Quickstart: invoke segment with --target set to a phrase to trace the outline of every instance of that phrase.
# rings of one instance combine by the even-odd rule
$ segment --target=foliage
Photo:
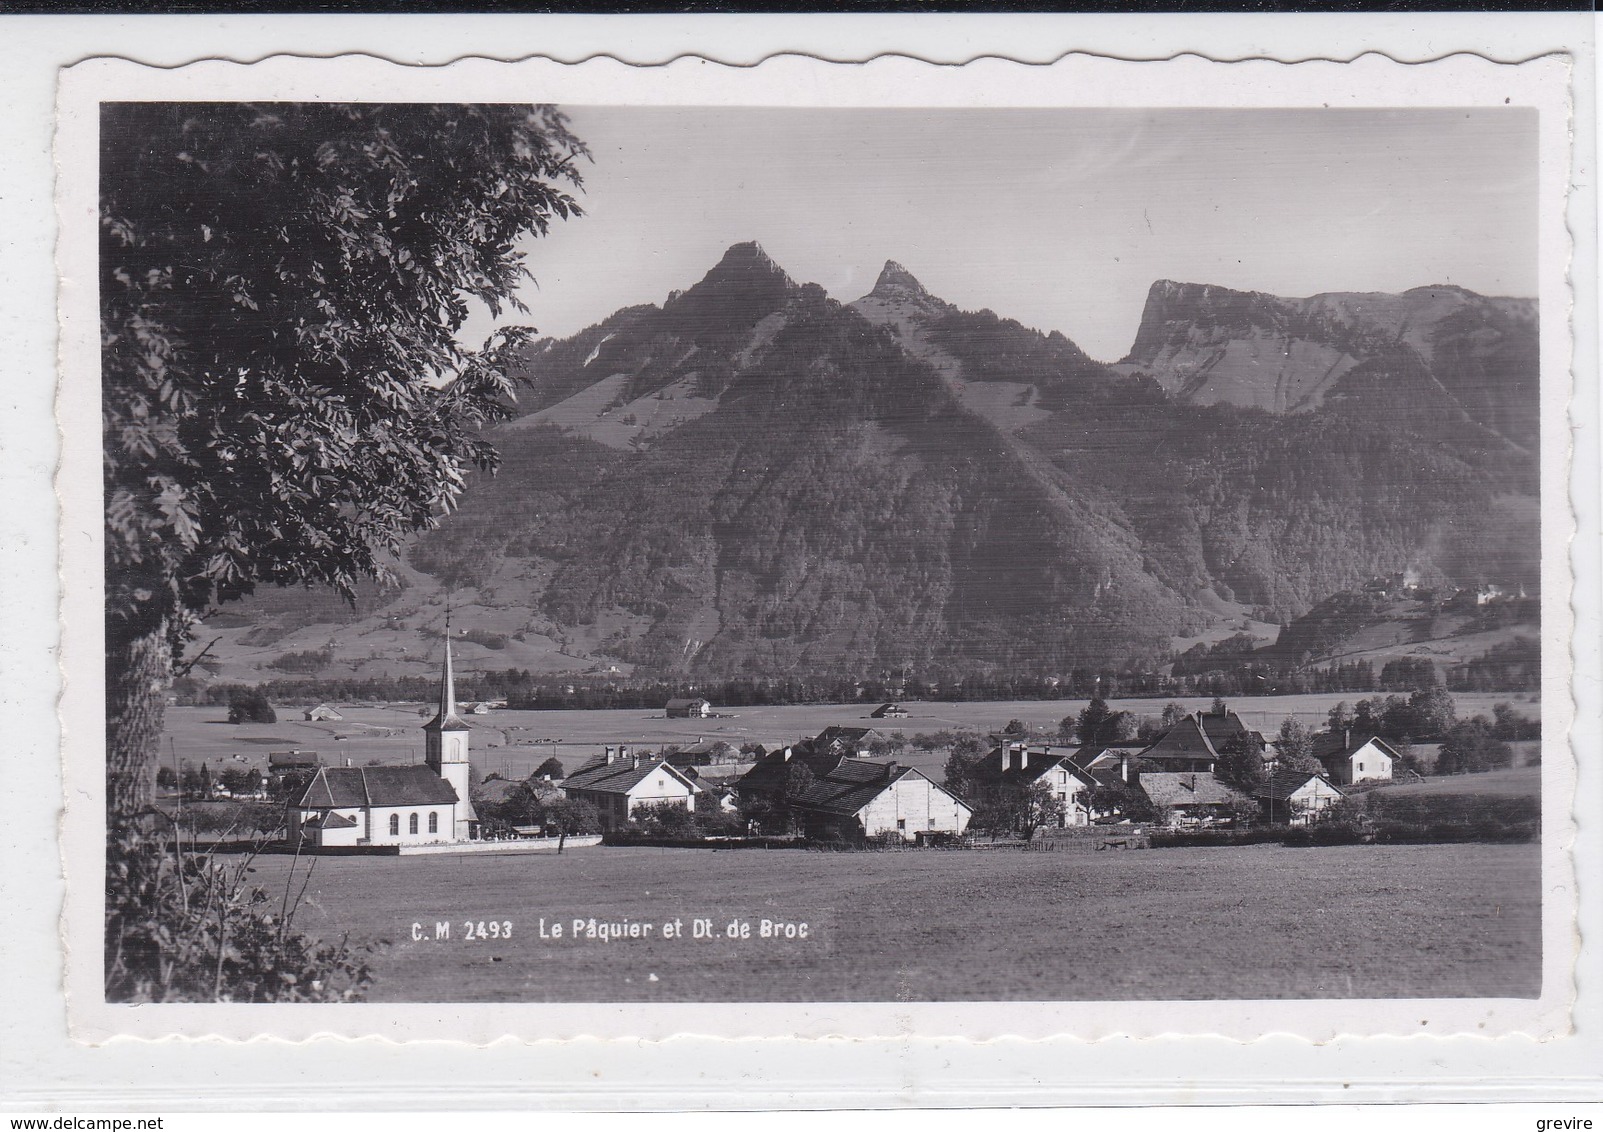
[[[461,487],[463,464],[492,465],[495,457],[477,427],[506,414],[506,364],[525,335],[501,332],[481,354],[455,339],[475,301],[498,313],[527,273],[517,241],[579,210],[557,182],[579,183],[570,159],[584,149],[549,106],[268,103],[108,103],[103,116],[101,221],[108,548],[108,604],[113,617],[134,618],[153,603],[178,624],[215,601],[241,596],[258,583],[328,583],[349,592],[361,577],[386,575],[383,559],[403,533],[427,527]]]
[[[1493,706],[1493,734],[1495,738],[1504,741],[1517,741],[1541,739],[1541,719],[1527,716],[1514,710],[1510,703],[1498,703]]]
[[[1313,753],[1313,737],[1305,725],[1293,716],[1285,716],[1282,721],[1276,741],[1277,762],[1280,769],[1312,773],[1321,772],[1323,768]]]
[[[1105,700],[1099,695],[1091,700],[1075,719],[1074,732],[1082,745],[1090,745],[1112,743],[1132,738],[1135,732],[1135,721],[1129,712],[1111,710]]]
[[[1262,753],[1255,741],[1245,734],[1238,734],[1225,743],[1215,764],[1215,775],[1220,781],[1251,798],[1264,786],[1265,774]]]
[[[976,800],[981,792],[981,784],[976,774],[976,766],[985,753],[984,746],[977,736],[963,735],[952,742],[944,768],[943,784],[947,790],[962,799]]]
[[[1455,774],[1479,772],[1512,766],[1512,750],[1506,742],[1496,736],[1494,726],[1482,716],[1476,716],[1471,719],[1457,723],[1448,730],[1440,747],[1434,770],[1439,774]]]
[[[1088,806],[1099,821],[1110,819],[1144,823],[1159,820],[1159,812],[1145,793],[1138,786],[1121,781],[1098,784],[1086,792]]]
[[[553,755],[544,761],[534,770],[534,777],[541,778],[548,777],[555,780],[562,780],[565,776],[565,769],[561,761]]]
[[[251,723],[273,724],[277,722],[277,713],[265,694],[256,689],[238,688],[231,693],[229,701],[228,722],[232,724]]]
[[[314,860],[301,878],[291,869],[282,895],[276,898],[248,882],[255,854],[243,855],[226,865],[212,854],[183,849],[175,836],[158,837],[132,832],[115,837],[108,843],[105,999],[122,1003],[207,1001],[262,1002],[276,1001],[337,1002],[364,999],[371,977],[364,954],[348,944],[316,941],[294,929],[295,914],[315,866]]]

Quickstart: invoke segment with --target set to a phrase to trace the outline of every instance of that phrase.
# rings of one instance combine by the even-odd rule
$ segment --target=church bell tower
[[[456,712],[454,677],[448,619],[438,713],[422,727],[425,732],[425,761],[429,768],[454,787],[458,800],[453,840],[466,841],[470,838],[471,824],[476,817],[470,799],[471,769],[469,758],[469,725],[460,719]]]

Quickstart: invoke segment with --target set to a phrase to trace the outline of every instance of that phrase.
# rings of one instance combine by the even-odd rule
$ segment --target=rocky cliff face
[[[1420,287],[1399,295],[1370,293],[1326,293],[1300,299],[1164,280],[1152,285],[1134,345],[1115,370],[1152,375],[1169,393],[1191,404],[1228,404],[1286,413],[1313,409],[1343,387],[1343,379],[1361,364],[1397,354],[1412,355],[1431,373],[1436,396],[1515,444],[1530,446],[1536,438],[1536,311],[1534,301],[1486,297],[1452,286]]]

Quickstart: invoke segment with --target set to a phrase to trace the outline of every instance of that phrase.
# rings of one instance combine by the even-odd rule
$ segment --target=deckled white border
[[[1561,755],[1571,716],[1568,425],[1571,349],[1564,212],[1569,166],[1568,59],[1553,55],[1510,67],[1463,55],[1413,67],[1368,54],[1350,63],[1213,62],[1194,56],[1140,64],[1076,55],[1044,68],[985,58],[961,67],[937,67],[900,57],[847,68],[792,55],[737,69],[691,57],[645,70],[602,58],[572,67],[540,59],[513,64],[471,59],[445,67],[407,68],[369,57],[312,60],[276,57],[248,66],[216,61],[160,71],[119,60],[94,59],[64,72],[60,89],[59,182],[63,463],[58,486],[63,511],[64,659],[65,852],[69,884],[65,918],[73,1033],[79,1040],[102,1041],[117,1035],[303,1039],[325,1034],[487,1043],[509,1035],[524,1038],[719,1036],[873,1037],[917,1041],[946,1036],[975,1038],[1072,1036],[1087,1041],[1204,1033],[1239,1040],[1284,1033],[1317,1042],[1353,1035],[1521,1035],[1542,1040],[1568,1032],[1575,952],[1572,866],[1574,763]],[[465,101],[549,101],[573,105],[962,106],[1535,106],[1541,111],[1541,282],[1544,683],[1544,986],[1542,999],[1080,1003],[407,1005],[122,1007],[100,1002],[102,800],[99,489],[98,342],[95,282],[95,105],[102,98]]]

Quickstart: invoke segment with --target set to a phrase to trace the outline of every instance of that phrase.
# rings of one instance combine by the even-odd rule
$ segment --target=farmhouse
[[[447,638],[437,714],[425,726],[425,765],[320,769],[291,808],[291,839],[312,851],[343,847],[464,842],[477,837],[477,817],[470,799],[469,727],[456,714],[452,652]]]
[[[1313,755],[1322,765],[1331,782],[1340,785],[1350,785],[1367,781],[1390,781],[1401,762],[1401,755],[1385,740],[1373,735],[1355,736],[1349,729],[1338,732],[1323,732],[1313,736]]]
[[[1142,772],[1139,777],[1139,787],[1164,816],[1164,824],[1179,826],[1206,824],[1231,818],[1237,807],[1249,802],[1246,796],[1221,782],[1210,772],[1189,771],[1185,772]]]
[[[1273,773],[1255,794],[1266,819],[1272,823],[1283,822],[1293,825],[1306,825],[1317,819],[1318,815],[1343,796],[1343,792],[1323,774],[1281,769]]]
[[[888,739],[886,734],[878,729],[846,726],[830,726],[821,732],[808,743],[809,750],[816,755],[826,755],[865,758],[871,754],[871,743]]]
[[[1098,784],[1091,771],[1078,767],[1067,750],[1055,752],[1049,744],[1032,745],[1023,741],[1005,741],[979,760],[974,767],[974,777],[988,788],[1002,789],[1015,784],[1026,788],[1039,784],[1044,785],[1066,808],[1059,824],[1065,827],[1089,824],[1093,816],[1083,793],[1094,788]]]
[[[739,761],[739,752],[725,740],[703,740],[684,746],[667,754],[664,759],[671,765],[680,769],[684,768],[734,764]]]
[[[303,713],[304,721],[339,721],[344,718],[334,707],[325,703],[306,709]]]
[[[960,834],[967,829],[973,808],[915,769],[889,763],[872,762],[837,756],[831,766],[819,758],[812,761],[821,768],[784,795],[784,802],[800,820],[804,832],[813,839],[840,836],[917,840],[932,833]],[[785,765],[791,754],[782,750],[764,760]],[[738,786],[744,796],[748,788],[744,778]]]
[[[891,702],[882,704],[871,712],[871,718],[908,718],[909,712],[899,703]]]
[[[674,698],[667,701],[665,711],[667,718],[707,718],[713,714],[712,705],[706,699],[698,698]]]
[[[562,790],[571,799],[591,802],[597,810],[603,830],[610,831],[626,823],[640,806],[664,802],[679,802],[692,812],[696,807],[696,795],[704,790],[684,772],[658,757],[630,753],[626,747],[607,746],[602,757],[587,764],[564,780]]]

